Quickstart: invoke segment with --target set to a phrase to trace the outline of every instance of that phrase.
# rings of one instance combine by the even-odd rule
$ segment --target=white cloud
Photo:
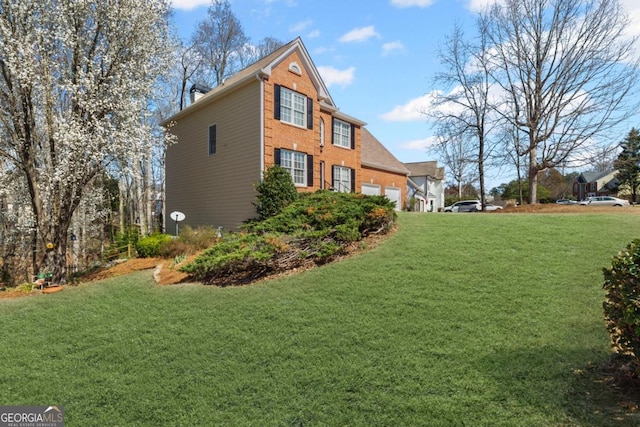
[[[350,67],[344,70],[339,70],[335,68],[328,66],[321,66],[317,68],[323,80],[327,86],[338,85],[343,87],[348,85],[352,83],[354,78],[355,71],[355,67]]]
[[[630,23],[627,33],[631,36],[640,36],[640,5],[637,0],[622,0],[621,3],[623,8],[629,16],[631,22]]]
[[[404,50],[405,47],[402,42],[398,41],[394,41],[392,42],[384,43],[382,47],[383,51],[383,56],[385,56],[394,52],[395,51],[400,51]]]
[[[437,138],[432,136],[423,139],[410,141],[400,144],[400,148],[409,150],[424,151],[433,146],[437,143]]]
[[[302,21],[297,23],[293,25],[289,28],[289,32],[294,33],[301,33],[307,29],[312,25],[313,21],[309,19],[309,20]]]
[[[310,38],[315,38],[319,37],[321,33],[320,32],[319,30],[312,30],[308,35],[307,37]]]
[[[410,7],[414,6],[421,7],[425,7],[429,6],[434,3],[435,0],[391,0],[391,4],[395,6],[403,8],[406,7]]]
[[[433,95],[431,92],[420,97],[412,99],[403,105],[397,106],[390,111],[380,116],[383,120],[396,122],[419,121],[425,121],[427,118],[424,113],[430,109],[432,105]]]
[[[339,40],[342,42],[362,42],[367,40],[372,37],[379,36],[379,35],[375,30],[374,26],[366,26],[368,27],[356,28],[342,36]]]
[[[495,3],[501,4],[505,4],[505,0],[470,0],[467,8],[473,11],[480,11],[491,5]]]
[[[211,4],[211,0],[172,0],[171,2],[174,9],[190,10],[202,6],[208,6]]]

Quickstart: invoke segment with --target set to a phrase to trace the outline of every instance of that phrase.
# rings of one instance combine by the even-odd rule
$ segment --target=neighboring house
[[[337,108],[300,38],[297,38],[271,54],[239,72],[204,95],[194,86],[191,105],[162,123],[177,139],[177,143],[168,147],[166,155],[166,218],[174,211],[183,212],[187,218],[179,225],[213,225],[235,230],[245,220],[256,217],[255,204],[257,194],[254,187],[269,166],[277,164],[289,171],[298,190],[302,192],[324,189],[347,192],[363,192],[363,185],[379,185],[384,195],[396,197],[399,210],[406,197],[406,185],[399,179],[405,172],[392,166],[362,162],[367,156],[362,139],[364,122],[343,113]],[[168,232],[175,232],[175,225],[168,218],[166,224]]]
[[[445,175],[444,167],[438,167],[437,161],[428,161],[424,162],[416,162],[403,164],[410,170],[407,189],[409,204],[413,204],[413,210],[423,212],[436,212],[444,208],[445,200],[445,187],[444,183]]]
[[[580,174],[573,184],[573,196],[578,200],[583,200],[588,197],[609,195],[613,196],[617,195],[618,191],[617,188],[619,183],[616,177],[618,170],[609,170],[611,171],[599,172],[584,172]]]

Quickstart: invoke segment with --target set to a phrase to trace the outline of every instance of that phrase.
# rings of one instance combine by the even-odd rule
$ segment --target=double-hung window
[[[283,87],[280,88],[280,120],[292,124],[302,127],[306,127],[306,111],[307,97],[303,95]]]
[[[337,146],[348,148],[352,148],[352,128],[350,124],[341,120],[333,118],[333,144]]]
[[[307,164],[307,157],[304,153],[286,150],[280,150],[280,166],[287,170],[291,174],[293,181],[296,186],[306,186],[307,184],[306,177],[307,179],[307,172],[306,168]]]
[[[352,169],[346,167],[338,166],[333,166],[333,187],[335,191],[340,192],[351,192],[353,188],[352,185]]]

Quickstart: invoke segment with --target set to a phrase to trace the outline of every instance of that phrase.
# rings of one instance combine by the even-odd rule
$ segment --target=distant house
[[[340,111],[336,106],[301,39],[297,38],[264,58],[242,70],[211,90],[194,87],[192,91],[192,104],[162,123],[177,139],[177,143],[168,147],[166,155],[166,212],[180,211],[187,217],[181,225],[212,225],[234,230],[246,220],[255,217],[256,185],[261,179],[265,170],[272,165],[279,165],[289,171],[299,192],[326,190],[383,194],[395,202],[397,209],[402,209],[406,196],[406,177],[408,172],[364,127],[366,123]],[[169,220],[166,229],[172,233],[175,226]]]
[[[578,200],[583,200],[588,197],[612,195],[613,196],[617,195],[619,182],[616,177],[618,170],[610,170],[603,172],[582,172],[573,183],[573,196]]]
[[[410,171],[409,175],[407,193],[409,199],[413,205],[413,210],[424,212],[436,212],[444,208],[445,197],[444,186],[445,172],[443,167],[439,167],[435,161],[406,163],[404,164]]]

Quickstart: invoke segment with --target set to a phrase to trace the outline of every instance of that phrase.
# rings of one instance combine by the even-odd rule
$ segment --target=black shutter
[[[275,84],[277,85],[274,85],[274,117],[276,120],[280,120],[280,111],[281,107],[280,105],[281,89],[280,85]]]
[[[274,164],[280,166],[281,164],[281,149],[277,148],[274,151]]]
[[[335,118],[332,118],[332,120],[331,125],[332,123],[331,130],[331,141],[332,145],[335,145]]]
[[[307,129],[313,129],[313,101],[311,98],[307,98]]]
[[[351,125],[351,136],[350,134],[351,140],[351,149],[355,149],[355,127],[352,123]]]
[[[314,184],[313,179],[313,168],[314,170],[313,156],[311,155],[307,155],[307,187],[313,187]]]
[[[351,192],[355,193],[356,191],[356,171],[355,169],[351,169]]]

